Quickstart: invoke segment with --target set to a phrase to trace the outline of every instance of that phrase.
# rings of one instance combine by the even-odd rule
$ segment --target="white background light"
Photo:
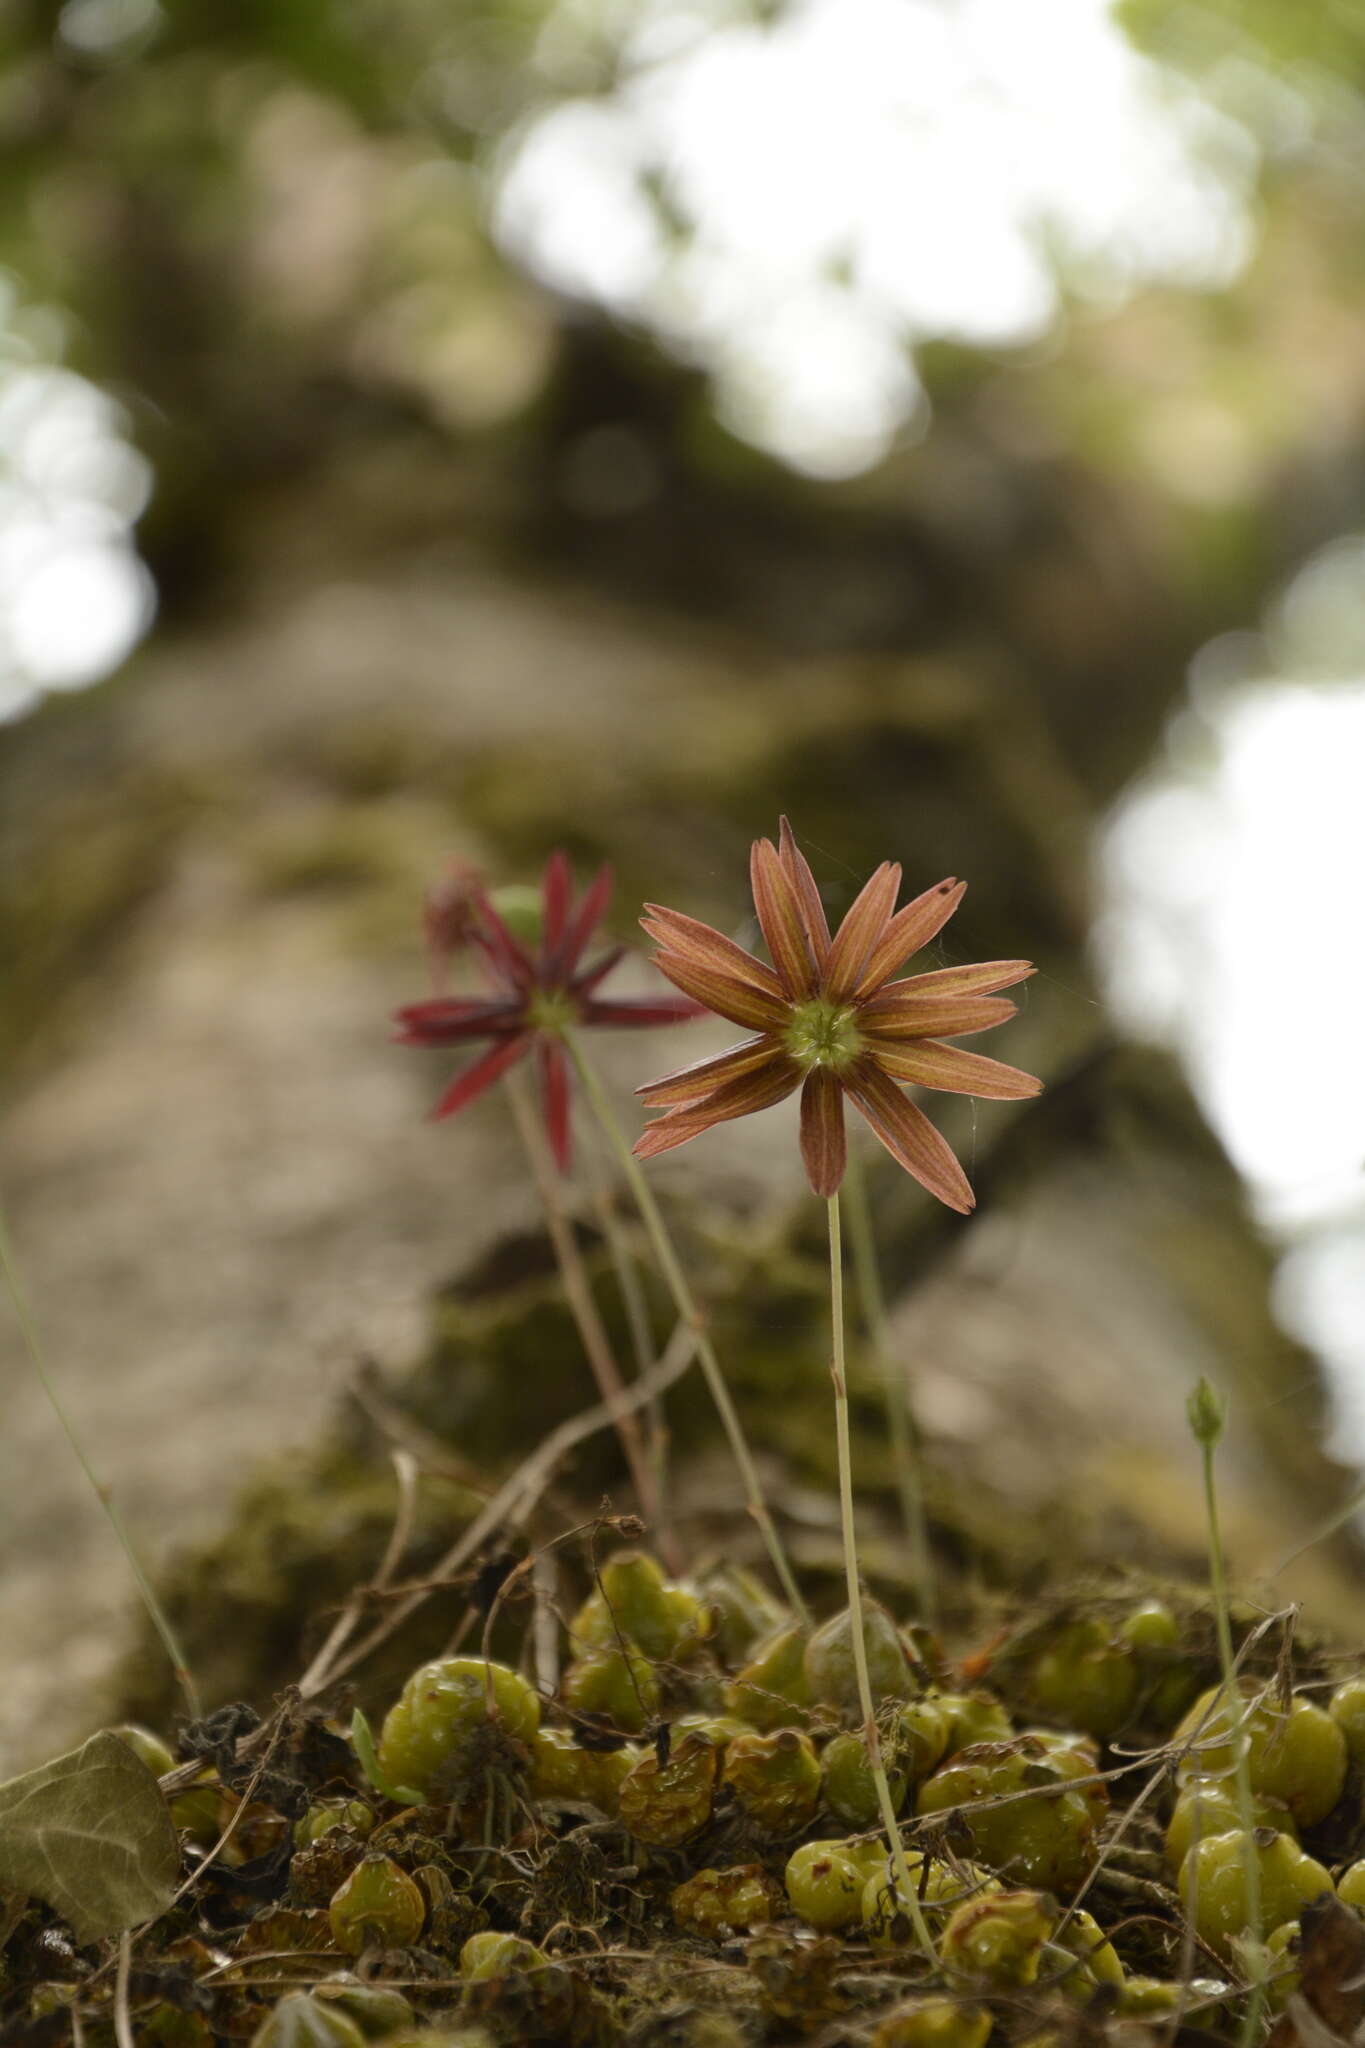
[[[770,26],[698,20],[698,10],[655,0],[643,6],[610,95],[548,104],[505,151],[495,184],[494,227],[514,255],[553,284],[651,324],[667,343],[712,371],[720,413],[738,434],[816,475],[852,474],[877,461],[923,406],[910,358],[916,342],[936,337],[989,346],[1027,342],[1048,331],[1058,313],[1057,262],[1076,288],[1112,298],[1151,278],[1208,288],[1228,282],[1250,252],[1249,200],[1259,155],[1250,134],[1137,53],[1110,17],[1109,0],[1056,0],[1045,10],[994,0],[797,0]],[[651,189],[686,223],[683,236],[670,236]],[[569,27],[552,19],[544,45],[561,49]],[[582,24],[582,0],[560,10]]]

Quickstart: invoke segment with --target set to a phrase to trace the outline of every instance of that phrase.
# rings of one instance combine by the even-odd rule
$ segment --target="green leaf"
[[[77,1749],[0,1786],[0,1883],[44,1900],[69,1923],[79,1943],[85,1944],[153,1918],[169,1906],[179,1872],[179,1847],[169,1813],[155,1777],[119,1737],[104,1730]]]
[[[425,1804],[425,1795],[408,1787],[392,1783],[383,1775],[370,1725],[362,1710],[357,1707],[353,1711],[350,1734],[353,1744],[365,1775],[373,1787],[395,1803],[414,1806]]]

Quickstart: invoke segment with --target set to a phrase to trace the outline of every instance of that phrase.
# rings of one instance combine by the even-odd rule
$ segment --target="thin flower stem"
[[[198,1719],[201,1712],[200,1700],[185,1653],[145,1571],[110,1491],[97,1475],[47,1364],[45,1351],[21,1284],[3,1214],[0,1210],[0,1262],[28,1356],[58,1422],[125,1555],[150,1620],[166,1652],[192,1718]]]
[[[648,1372],[660,1353],[649,1320],[649,1308],[640,1269],[616,1211],[616,1197],[599,1176],[593,1176],[592,1200],[616,1277],[616,1287],[626,1319],[636,1372]],[[662,1402],[655,1398],[645,1410],[645,1430],[649,1444],[649,1461],[662,1502],[669,1500],[669,1429]],[[670,1530],[674,1523],[666,1509],[661,1527]],[[595,1152],[602,1160],[602,1133],[598,1130]]]
[[[612,1191],[598,1180],[592,1188],[592,1200],[612,1263],[638,1373],[645,1373],[657,1357],[646,1298],[635,1258],[617,1215]],[[662,1401],[656,1397],[650,1401],[645,1412],[648,1457],[660,1505],[659,1527],[661,1547],[671,1552],[670,1570],[681,1571],[683,1562],[667,1503],[669,1496],[668,1469],[669,1432]]]
[[[511,1071],[503,1080],[540,1199],[567,1300],[600,1393],[610,1413],[646,1521],[662,1540],[665,1532],[655,1470],[650,1462],[637,1415],[625,1403],[625,1387],[561,1196],[555,1170],[521,1075]],[[669,1560],[670,1571],[678,1568],[676,1561]]]
[[[640,1371],[645,1371],[657,1355],[649,1320],[648,1307],[633,1253],[622,1230],[610,1191],[599,1184],[592,1187],[591,1198],[610,1256],[637,1366]]]
[[[831,1371],[835,1402],[841,1520],[854,1662],[870,1767],[893,1866],[896,1889],[904,1899],[921,1949],[932,1967],[937,1965],[937,1956],[918,1895],[918,1889],[910,1873],[883,1760],[868,1667],[856,1543],[846,1377],[840,1204],[838,1190],[827,1199],[829,1235],[832,1341]]]
[[[1245,1707],[1237,1680],[1231,1634],[1224,1558],[1217,1504],[1214,1464],[1217,1437],[1210,1431],[1199,1436],[1207,1523],[1211,1588],[1224,1695],[1227,1699],[1234,1763],[1234,1780],[1244,1842],[1243,1865],[1248,1924],[1256,1949],[1253,1980],[1239,2035],[1239,2048],[1248,2048],[1255,2039],[1263,2010],[1265,1959],[1260,1947],[1263,1937],[1258,1850],[1254,1839],[1255,1821],[1249,1771]]]
[[[857,1147],[850,1147],[844,1184],[848,1197],[848,1233],[863,1320],[882,1379],[894,1463],[910,1557],[911,1576],[921,1620],[932,1624],[936,1613],[936,1593],[932,1557],[928,1539],[923,1466],[907,1380],[895,1363],[877,1257],[865,1171]]]
[[[630,1187],[656,1259],[679,1314],[696,1335],[697,1354],[745,1485],[747,1510],[759,1528],[787,1600],[799,1621],[807,1626],[811,1619],[764,1497],[744,1433],[698,1305],[687,1280],[646,1177],[634,1157],[600,1079],[572,1033],[565,1030],[563,1038],[587,1098]]]

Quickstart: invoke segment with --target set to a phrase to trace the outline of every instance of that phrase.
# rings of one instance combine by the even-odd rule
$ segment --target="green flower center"
[[[573,998],[567,990],[551,989],[537,989],[529,996],[526,1007],[526,1021],[529,1026],[551,1033],[559,1034],[578,1021],[578,1011]]]
[[[821,997],[794,1006],[784,1037],[786,1050],[802,1068],[827,1067],[838,1073],[847,1072],[863,1049],[863,1038],[857,1027],[853,1011]]]

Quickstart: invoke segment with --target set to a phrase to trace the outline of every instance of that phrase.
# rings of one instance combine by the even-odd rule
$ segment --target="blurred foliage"
[[[1300,67],[1313,66],[1324,75],[1357,87],[1365,86],[1365,14],[1355,0],[1324,0],[1314,5],[1286,4],[1286,0],[1200,0],[1196,6],[1185,0],[1119,0],[1117,16],[1139,44],[1165,59],[1199,68],[1247,53],[1248,42],[1256,54],[1276,64],[1294,67],[1300,83],[1308,83]]]
[[[617,85],[624,41],[652,14],[623,0],[164,0],[10,0],[0,7],[0,261],[11,267],[50,347],[123,399],[158,482],[140,533],[166,612],[231,585],[260,543],[262,509],[310,471],[390,461],[361,516],[392,551],[456,529],[555,563],[619,594],[755,627],[788,647],[925,648],[954,626],[998,640],[1025,687],[1050,692],[1058,730],[1078,728],[1075,765],[1107,792],[1132,771],[1162,709],[1114,720],[1102,700],[1176,688],[1184,653],[1210,634],[1253,617],[1268,583],[1363,510],[1354,447],[1363,382],[1358,322],[1365,276],[1347,86],[1361,75],[1365,27],[1359,7],[1286,8],[1274,0],[1127,0],[1120,16],[1145,48],[1188,71],[1235,118],[1269,123],[1256,254],[1243,274],[1217,294],[1156,287],[1087,304],[1082,288],[1047,346],[1003,351],[944,340],[916,350],[935,429],[850,486],[810,488],[734,440],[716,421],[704,370],[519,276],[489,237],[487,196],[504,147],[537,109]],[[292,523],[290,545],[342,560],[356,553],[357,497],[337,491]],[[762,0],[713,0],[705,23],[766,22],[781,12]],[[1331,87],[1281,148],[1275,139],[1312,78]],[[1288,82],[1268,114],[1263,87],[1277,65]],[[1317,121],[1334,123],[1332,148],[1313,146]]]

